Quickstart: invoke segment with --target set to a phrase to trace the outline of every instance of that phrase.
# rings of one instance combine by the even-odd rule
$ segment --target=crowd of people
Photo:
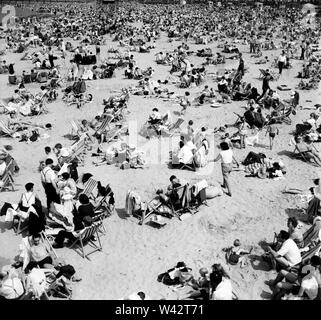
[[[124,140],[129,133],[126,122],[132,94],[134,100],[148,98],[158,103],[169,102],[171,107],[180,109],[162,115],[159,107],[150,107],[151,112],[140,133],[145,139],[166,139],[178,133],[180,141],[170,156],[171,169],[191,169],[196,171],[212,162],[221,164],[222,184],[215,187],[208,184],[206,180],[187,182],[172,175],[167,192],[156,190],[157,205],[145,204],[135,190],[129,190],[126,199],[126,212],[138,213],[141,225],[149,215],[183,218],[198,211],[198,207],[210,199],[223,195],[234,197],[236,186],[231,182],[230,175],[236,170],[244,173],[245,177],[279,180],[284,180],[289,169],[275,152],[283,123],[289,125],[303,108],[299,90],[317,88],[321,80],[320,35],[319,22],[308,12],[289,7],[280,8],[272,7],[195,4],[183,6],[164,4],[159,6],[128,2],[115,7],[87,4],[80,7],[75,4],[48,4],[52,13],[45,17],[38,16],[21,18],[15,27],[0,33],[5,43],[3,54],[7,56],[0,65],[0,77],[8,78],[9,85],[1,107],[0,134],[8,139],[17,138],[21,141],[33,142],[47,139],[52,129],[52,124],[40,125],[33,122],[48,112],[47,103],[60,103],[76,112],[89,109],[96,97],[91,82],[120,78],[122,89],[102,101],[102,112],[72,124],[74,142],[69,146],[59,143],[44,148],[44,155],[38,166],[39,176],[45,199],[34,192],[35,182],[27,181],[24,190],[14,201],[2,203],[1,214],[17,233],[27,232],[28,249],[21,250],[19,261],[3,269],[0,275],[0,297],[7,299],[46,299],[54,293],[52,287],[39,289],[39,282],[45,274],[36,274],[38,270],[50,270],[50,275],[59,285],[60,295],[69,296],[71,281],[78,281],[73,267],[58,260],[55,252],[67,243],[73,244],[85,230],[90,230],[104,213],[111,215],[115,207],[114,194],[110,185],[103,186],[100,177],[88,172],[79,174],[77,169],[87,156],[85,151],[93,151],[91,155],[99,158],[92,163],[99,166],[115,163],[122,169],[137,168],[145,169],[146,161],[144,151]],[[288,230],[280,230],[273,244],[267,244],[261,258],[279,273],[270,284],[273,299],[320,299],[320,273],[320,177],[309,191],[290,189],[283,192],[298,195],[305,194],[308,199],[303,221],[311,225],[303,232],[302,222],[295,218],[288,219]],[[238,299],[226,268],[219,263],[213,264],[211,274],[206,267],[201,268],[197,277],[184,262],[178,262],[175,267],[159,275],[157,280],[165,285],[191,289],[179,299],[227,300]],[[297,124],[291,144],[296,146],[290,157],[298,156],[321,167],[321,156],[314,144],[320,140],[320,105],[315,104],[315,110],[305,122]],[[226,109],[238,102],[243,103],[245,110],[234,123],[211,128],[190,115],[191,109],[211,107],[209,113],[218,108]],[[9,146],[5,145],[0,154],[0,192],[14,185],[14,173],[19,171],[18,164],[25,160],[12,158]],[[225,248],[227,265],[245,267],[252,251],[243,248],[237,238],[231,248]],[[293,68],[299,62],[303,70],[297,75],[302,80],[296,88],[290,88],[290,93],[285,100],[280,92],[288,89],[286,85],[272,83],[281,80],[286,81],[285,70]],[[270,139],[266,148],[273,156],[251,150],[256,147],[264,134]],[[27,69],[18,74],[12,56],[13,52],[29,64]],[[248,74],[250,64],[264,65],[260,71],[261,88],[257,84],[256,75]],[[137,55],[153,56],[153,64],[144,69],[136,60]],[[156,67],[168,68],[167,79],[156,78]],[[100,244],[100,239],[93,233],[85,240]],[[165,39],[168,43],[168,51],[157,47]],[[117,48],[106,47],[106,39],[111,39]],[[138,292],[134,299],[146,299],[145,292]],[[234,61],[238,67],[231,69],[225,68],[226,64]],[[211,160],[210,151],[219,148],[218,154]],[[38,84],[37,93],[27,87]],[[193,50],[195,44],[203,46],[201,50]],[[29,4],[37,13],[38,4]],[[242,162],[244,148],[249,152]],[[175,123],[171,115],[179,115]],[[185,121],[186,129],[179,128]],[[215,135],[215,146],[211,143]]]

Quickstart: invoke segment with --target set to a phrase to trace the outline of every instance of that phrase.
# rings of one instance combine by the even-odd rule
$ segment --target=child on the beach
[[[269,139],[270,149],[271,151],[273,147],[273,143],[276,136],[277,135],[279,134],[279,130],[277,126],[276,125],[276,121],[274,120],[272,120],[270,124],[270,125],[267,126],[267,128],[265,136],[269,133]]]
[[[233,244],[233,246],[222,250],[226,251],[226,258],[228,263],[232,265],[237,265],[239,262],[242,269],[246,264],[246,262],[245,255],[251,253],[253,248],[252,247],[249,251],[242,248],[241,247],[241,243],[239,239],[236,239]]]

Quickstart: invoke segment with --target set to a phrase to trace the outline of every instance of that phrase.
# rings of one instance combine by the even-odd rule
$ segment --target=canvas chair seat
[[[86,259],[90,260],[88,256],[93,253],[97,251],[102,251],[102,247],[98,231],[102,224],[102,221],[97,221],[99,222],[95,222],[90,226],[85,228],[78,232],[73,233],[76,238],[77,238],[74,242],[69,248],[73,248],[76,244],[80,244],[80,251],[74,250],[84,258],[88,258]],[[85,251],[85,246],[86,244],[92,246],[93,250],[87,253]],[[95,237],[96,235],[98,244],[96,244],[92,239],[94,235]]]

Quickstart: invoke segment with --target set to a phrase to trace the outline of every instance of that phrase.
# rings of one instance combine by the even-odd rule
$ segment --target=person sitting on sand
[[[233,300],[234,295],[233,294],[232,284],[229,276],[222,266],[221,264],[214,264],[212,267],[212,272],[210,275],[210,283],[211,287],[210,294],[210,299],[213,300]]]
[[[222,250],[226,252],[226,259],[229,264],[234,265],[240,263],[241,268],[242,268],[246,265],[246,261],[245,256],[246,255],[251,253],[253,248],[252,248],[249,250],[245,250],[245,249],[241,247],[241,243],[239,239],[237,239],[233,241],[233,246],[228,248],[225,248]]]

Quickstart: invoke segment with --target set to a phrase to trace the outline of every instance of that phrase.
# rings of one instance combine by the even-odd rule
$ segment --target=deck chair
[[[77,239],[74,242],[69,248],[73,248],[77,243],[79,249],[79,243],[81,251],[79,252],[80,251],[76,249],[74,250],[84,258],[86,258],[90,260],[88,256],[93,253],[97,251],[102,251],[102,246],[101,244],[98,230],[101,227],[102,221],[97,221],[99,222],[95,222],[90,226],[85,228],[78,232],[74,233],[74,235]],[[84,247],[87,243],[89,245],[95,250],[89,251],[91,252],[86,253]],[[97,238],[98,246],[91,238],[95,235]]]
[[[13,137],[13,134],[11,130],[6,126],[4,122],[0,120],[0,135],[8,136],[9,137]]]
[[[302,262],[300,263],[304,264],[313,256],[318,254],[321,248],[321,243],[318,244],[313,247],[308,251],[302,254],[301,259],[302,257]]]
[[[106,137],[106,143],[108,143],[116,139],[114,138],[119,135],[123,129],[122,127],[116,127],[107,132]]]
[[[170,200],[169,205],[174,215],[176,215],[181,221],[181,214],[185,211],[192,213],[192,212],[189,207],[188,195],[188,191],[189,193],[191,191],[188,184],[181,186],[175,189],[178,195],[178,198],[177,203],[173,203],[172,200]],[[177,205],[179,201],[179,206],[177,209]]]
[[[139,225],[143,225],[147,218],[149,218],[158,211],[158,209],[163,205],[160,201],[157,205],[154,206],[152,203],[152,202],[154,199],[148,203],[142,206],[142,214],[140,218]]]
[[[74,138],[75,137],[80,140],[83,135],[85,134],[92,143],[94,143],[94,141],[92,137],[87,132],[83,132],[81,128],[77,122],[73,120],[70,121],[71,127],[71,134]]]
[[[84,194],[88,196],[88,198],[89,198],[93,197],[94,199],[97,198],[93,196],[93,193],[94,191],[97,187],[98,182],[94,179],[91,176],[87,182],[86,181],[85,188],[81,194]]]
[[[108,232],[107,231],[104,224],[105,219],[110,215],[107,214],[109,213],[105,211],[93,217],[92,220],[94,222],[101,222],[101,224],[98,229],[98,233],[99,232],[104,235]]]
[[[95,130],[94,136],[96,136],[98,132],[103,133],[106,131],[114,117],[111,115],[107,115],[106,117],[101,124],[99,128]]]
[[[62,277],[56,278],[54,274],[48,270],[48,272],[45,272],[46,276],[46,281],[47,285],[46,292],[45,292],[48,298],[48,300],[50,296],[54,296],[58,298],[62,298],[70,300],[72,299],[72,291],[66,286],[63,283]],[[65,292],[61,291],[62,287],[63,287]]]
[[[11,159],[8,164],[2,177],[0,180],[2,181],[2,185],[0,188],[0,192],[4,191],[3,190],[11,188],[13,192],[14,190],[15,192],[14,186],[14,182],[13,175],[14,171],[13,167],[14,163],[13,164],[13,159]]]
[[[72,149],[72,154],[64,159],[62,163],[60,163],[61,167],[64,163],[69,163],[74,160],[76,160],[80,162],[78,163],[83,163],[84,160],[83,157],[87,145],[86,144],[85,138],[82,138],[70,146]]]
[[[178,118],[176,122],[172,125],[169,127],[170,137],[172,137],[176,132],[177,134],[177,130],[179,130],[180,128],[180,127],[184,121],[184,119],[182,118]]]
[[[193,171],[196,171],[197,166],[195,158],[196,158],[197,154],[201,148],[203,146],[201,145],[195,152],[188,163],[182,165],[180,168],[181,169],[187,168]]]
[[[310,163],[316,166],[318,164],[310,162],[310,158],[311,159],[307,153],[309,151],[301,152],[297,147],[296,145],[292,153],[293,155],[293,157],[298,158],[296,159],[302,160],[308,163]]]

